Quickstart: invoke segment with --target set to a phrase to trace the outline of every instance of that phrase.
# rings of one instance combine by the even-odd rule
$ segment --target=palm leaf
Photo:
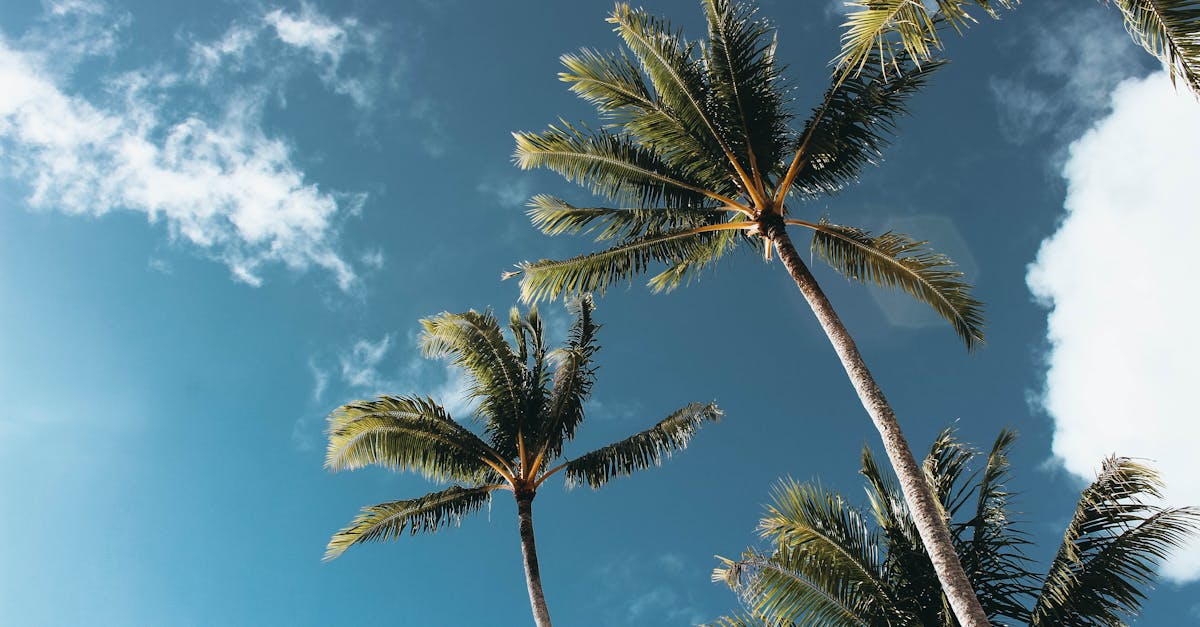
[[[726,624],[770,625],[774,627],[789,625],[862,625],[883,624],[882,616],[872,611],[870,599],[851,577],[836,565],[825,562],[818,555],[793,548],[781,547],[769,556],[748,549],[737,562],[720,558],[725,566],[714,569],[713,580],[724,582],[740,597],[743,606],[750,610],[750,616]]]
[[[389,502],[367,507],[347,526],[332,536],[323,559],[327,561],[337,558],[352,545],[369,541],[394,541],[407,531],[410,535],[435,532],[448,525],[459,525],[464,516],[476,512],[490,501],[490,492],[503,486],[489,485],[469,488],[455,486],[414,499]]]
[[[561,128],[552,125],[541,133],[519,132],[513,134],[517,144],[514,160],[519,167],[526,170],[544,167],[556,172],[568,180],[587,187],[594,193],[620,204],[647,207],[663,204],[669,207],[688,207],[700,205],[709,194],[699,181],[688,180],[688,173],[673,167],[651,149],[636,144],[631,138],[604,130],[593,131],[585,127],[577,128],[564,122]]]
[[[698,233],[691,229],[636,237],[612,248],[563,260],[542,260],[517,264],[518,270],[505,276],[521,275],[521,299],[526,302],[535,302],[545,299],[555,299],[564,295],[590,292],[603,295],[613,284],[622,281],[632,282],[633,276],[643,273],[655,262],[672,265],[705,256],[711,259],[714,251],[712,243],[718,234],[707,232]]]
[[[993,18],[999,18],[998,8],[1013,8],[1020,0],[936,0],[938,13],[930,14],[925,0],[856,0],[846,3],[851,9],[843,26],[842,49],[835,61],[837,73],[843,76],[874,66],[886,71],[889,65],[895,66],[897,57],[902,53],[910,54],[919,64],[931,59],[934,51],[943,47],[937,30],[941,24],[949,24],[959,32],[975,19],[965,10],[967,6],[974,5]]]
[[[729,216],[728,210],[697,208],[636,208],[576,207],[561,199],[540,193],[530,200],[528,214],[534,227],[548,235],[594,233],[597,241],[616,239],[626,240],[650,234],[720,223]]]
[[[1155,580],[1157,564],[1190,535],[1200,531],[1200,508],[1163,508],[1149,504],[1144,500],[1160,498],[1162,483],[1155,471],[1128,458],[1110,457],[1104,461],[1100,475],[1083,492],[1059,550],[1049,569],[1033,611],[1031,624],[1036,626],[1067,625],[1123,624],[1121,615],[1135,616],[1145,595],[1141,588]]]
[[[877,163],[895,130],[897,119],[907,113],[907,101],[926,84],[931,74],[945,64],[935,60],[917,67],[907,53],[900,53],[892,62],[896,71],[888,73],[873,63],[856,75],[834,83],[826,92],[822,102],[815,110],[804,126],[804,163],[788,190],[806,199],[834,193],[855,182],[864,166]]]
[[[789,126],[790,113],[785,110],[779,71],[775,64],[775,43],[769,23],[764,19],[756,18],[756,8],[752,4],[727,0],[704,0],[703,7],[708,26],[708,45],[703,48],[703,58],[712,96],[721,126],[737,131],[728,134],[730,147],[740,161],[751,164],[752,172],[765,179],[771,168],[778,167],[791,133]]]
[[[503,462],[495,451],[475,435],[454,421],[444,409],[428,398],[382,396],[373,401],[359,401],[348,404],[334,411],[329,418],[329,439],[325,467],[333,471],[352,470],[372,464],[399,471],[414,470],[433,480],[450,479],[467,482],[496,478],[494,468]]]
[[[568,462],[564,466],[565,480],[568,487],[586,484],[595,489],[603,486],[614,477],[630,475],[635,471],[659,465],[675,451],[684,449],[691,439],[705,422],[718,422],[724,413],[713,404],[693,403],[676,411],[653,427],[623,440],[600,448]]]
[[[548,411],[538,436],[538,446],[542,448],[540,455],[547,460],[556,459],[561,453],[564,443],[573,439],[576,430],[584,418],[584,403],[590,396],[595,377],[595,368],[591,362],[599,347],[594,337],[599,327],[592,318],[594,304],[590,296],[585,295],[570,304],[576,316],[564,347],[553,352],[550,357],[556,366],[548,406]]]
[[[684,284],[689,284],[728,252],[732,251],[739,240],[739,235],[745,235],[744,231],[725,230],[712,233],[698,245],[690,249],[685,256],[672,260],[666,269],[649,279],[647,284],[653,293],[669,292]],[[745,216],[737,215],[730,219],[730,222],[746,222]]]
[[[928,304],[941,316],[950,322],[969,351],[984,339],[982,304],[970,295],[970,285],[962,279],[962,273],[953,269],[953,262],[947,257],[925,248],[926,242],[913,240],[902,234],[889,232],[874,237],[860,229],[831,224],[823,220],[817,225],[807,225],[815,231],[811,251],[850,279],[901,289],[919,300]]]
[[[1200,97],[1200,0],[1112,0],[1121,12],[1127,29],[1135,41],[1165,65],[1173,83],[1180,75],[1196,95]]]
[[[444,313],[420,321],[424,330],[419,341],[425,356],[450,359],[453,364],[466,370],[471,380],[469,395],[480,400],[479,411],[486,418],[485,427],[492,445],[507,459],[515,458],[517,450],[517,439],[527,415],[527,371],[505,338],[499,323],[491,312],[480,313],[472,310],[464,313]]]

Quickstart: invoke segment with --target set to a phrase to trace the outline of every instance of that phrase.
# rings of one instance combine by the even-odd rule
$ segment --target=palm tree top
[[[569,259],[522,262],[509,276],[521,275],[522,298],[528,302],[587,292],[603,292],[612,285],[664,265],[648,282],[653,291],[671,290],[694,279],[741,243],[770,259],[769,234],[790,225],[813,231],[812,252],[849,278],[900,289],[927,303],[948,320],[969,349],[983,339],[983,308],[951,261],[898,232],[874,235],[857,228],[833,224],[816,215],[803,220],[792,216],[798,204],[833,194],[855,181],[864,166],[878,162],[910,97],[941,64],[935,60],[918,65],[902,50],[887,63],[866,63],[859,72],[834,83],[801,127],[793,127],[792,97],[776,60],[774,29],[750,4],[724,0],[703,0],[707,38],[689,42],[665,20],[620,2],[608,18],[625,47],[616,53],[585,49],[563,56],[560,77],[574,93],[595,106],[603,124],[598,128],[562,120],[541,132],[516,132],[515,164],[524,169],[547,167],[609,202],[609,206],[580,207],[546,194],[533,197],[528,214],[535,226],[547,234],[590,234],[607,249]],[[880,61],[884,51],[874,50],[869,58]]]
[[[492,312],[444,313],[422,320],[421,349],[426,357],[445,358],[465,372],[471,383],[467,394],[476,401],[475,419],[484,432],[480,436],[457,421],[434,399],[418,396],[386,396],[346,404],[330,414],[325,467],[332,471],[352,470],[369,465],[419,473],[434,481],[455,483],[449,488],[420,498],[371,506],[330,541],[325,559],[336,558],[350,546],[362,541],[395,539],[403,533],[433,532],[485,506],[494,490],[509,490],[520,498],[531,498],[544,481],[562,471],[567,487],[585,484],[597,489],[616,477],[659,464],[674,451],[683,449],[703,423],[717,421],[724,415],[714,404],[691,403],[645,431],[565,462],[561,460],[565,446],[574,438],[594,382],[597,326],[592,317],[594,304],[586,295],[570,305],[576,316],[563,346],[552,350],[546,347],[542,320],[534,306],[524,315],[514,307],[508,320],[512,343]]]

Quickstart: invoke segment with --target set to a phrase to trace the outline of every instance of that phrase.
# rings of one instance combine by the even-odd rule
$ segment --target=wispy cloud
[[[1200,482],[1196,481],[1195,445],[1200,436],[1192,390],[1200,376],[1200,330],[1193,320],[1200,305],[1194,274],[1194,234],[1200,231],[1193,184],[1200,167],[1200,105],[1187,93],[1175,93],[1164,73],[1124,82],[1112,94],[1112,111],[1072,144],[1062,174],[1067,183],[1066,216],[1056,233],[1044,241],[1027,277],[1031,291],[1052,308],[1048,316],[1049,363],[1041,403],[1054,421],[1053,453],[1070,472],[1089,480],[1102,457],[1115,454],[1148,458],[1161,470],[1167,483],[1166,502],[1176,505],[1200,505]],[[1200,543],[1196,543],[1167,564],[1164,574],[1180,581],[1200,578]]]
[[[1021,143],[1049,134],[1052,139],[1066,141],[1080,133],[1107,109],[1110,91],[1122,80],[1143,71],[1144,53],[1131,42],[1117,13],[1100,6],[1059,9],[1045,7],[1049,19],[1037,22],[1009,44],[1014,48],[1024,49],[1032,60],[1010,75],[992,77],[990,85],[997,104],[1001,129],[1010,141]]]
[[[330,273],[342,289],[350,289],[357,277],[353,267],[335,249],[340,218],[357,212],[366,198],[361,194],[344,194],[321,190],[292,158],[293,147],[283,138],[267,135],[261,123],[265,94],[252,88],[221,94],[222,105],[214,115],[178,114],[169,104],[175,91],[187,82],[182,75],[158,68],[135,70],[106,80],[108,97],[86,97],[69,91],[62,66],[71,59],[55,54],[49,25],[14,42],[0,39],[0,172],[29,184],[28,204],[33,208],[96,216],[119,210],[143,213],[151,223],[164,224],[171,240],[185,243],[226,264],[236,279],[253,286],[261,285],[263,266],[278,264],[297,271],[319,268]],[[60,13],[75,20],[58,28],[78,31],[72,50],[84,55],[109,51],[112,31],[120,28],[121,18],[100,19],[104,10],[96,3],[73,2],[50,5],[50,22]],[[233,42],[221,49],[232,55],[239,44]]]

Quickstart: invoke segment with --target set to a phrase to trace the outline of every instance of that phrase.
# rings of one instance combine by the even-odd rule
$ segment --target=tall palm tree
[[[837,57],[837,68],[841,73],[854,72],[870,62],[881,62],[885,66],[894,59],[893,53],[904,51],[922,61],[931,58],[933,51],[943,47],[938,32],[939,26],[948,25],[959,33],[974,20],[967,9],[972,6],[995,19],[999,16],[998,8],[1014,8],[1020,0],[935,0],[937,10],[931,11],[925,0],[860,0],[846,3],[853,8],[847,16],[841,54]],[[1200,0],[1111,0],[1122,15],[1126,28],[1133,40],[1165,65],[1172,82],[1179,76],[1196,95],[1200,97]],[[1107,5],[1110,0],[1100,0]]]
[[[981,454],[962,444],[949,429],[937,438],[923,464],[929,483],[952,521],[952,535],[988,617],[997,623],[1042,626],[1124,625],[1122,618],[1136,616],[1159,561],[1200,527],[1200,508],[1162,508],[1146,502],[1160,497],[1161,482],[1153,469],[1127,458],[1106,458],[1098,477],[1082,493],[1057,553],[1045,574],[1035,573],[1025,551],[1029,537],[1014,525],[1008,506],[1008,456],[1015,434],[1004,430],[987,455],[981,471],[972,472],[972,464]],[[803,484],[788,480],[779,485],[758,530],[772,545],[768,553],[749,548],[738,560],[727,560],[714,571],[714,580],[728,583],[744,601],[745,614],[720,619],[717,625],[956,625],[896,487],[864,449],[862,474],[867,478],[868,509],[850,506],[845,498],[814,483]]]
[[[398,539],[404,533],[433,532],[485,507],[495,490],[509,490],[515,497],[528,591],[535,622],[541,627],[551,626],[540,577],[532,522],[532,502],[541,484],[561,471],[569,488],[583,483],[597,489],[613,478],[658,465],[674,451],[683,449],[703,423],[718,421],[723,413],[714,405],[694,403],[681,408],[644,432],[555,465],[584,418],[584,401],[589,397],[594,380],[593,358],[598,348],[590,298],[575,302],[576,318],[564,347],[546,352],[541,319],[533,308],[523,318],[515,307],[509,319],[514,345],[509,344],[497,319],[489,312],[444,313],[422,321],[421,346],[426,357],[444,357],[465,370],[472,383],[470,395],[478,400],[477,416],[484,429],[483,439],[456,421],[433,398],[413,396],[382,396],[375,400],[353,402],[334,411],[329,418],[329,441],[325,466],[332,471],[350,470],[373,464],[394,470],[419,472],[431,480],[456,484],[421,497],[369,506],[330,539],[324,559],[334,559],[355,543]]]
[[[908,98],[939,64],[915,65],[901,52],[887,73],[876,63],[866,64],[861,72],[836,81],[799,132],[792,129],[788,92],[776,63],[773,30],[750,5],[724,0],[702,1],[708,29],[706,41],[688,42],[665,21],[619,3],[609,19],[627,49],[613,54],[587,50],[561,57],[566,69],[560,76],[575,93],[595,105],[606,124],[600,130],[564,122],[540,133],[516,132],[516,163],[524,169],[547,167],[611,202],[613,207],[577,207],[553,196],[534,196],[530,212],[533,224],[547,234],[592,233],[611,248],[569,259],[526,262],[505,276],[521,275],[522,296],[527,302],[578,292],[600,292],[659,263],[666,267],[648,281],[654,291],[668,290],[693,279],[739,243],[756,248],[768,262],[774,249],[820,322],[881,436],[940,578],[963,624],[984,625],[986,620],[952,547],[951,537],[891,408],[842,322],[790,240],[789,225],[813,231],[812,252],[850,278],[903,289],[947,318],[969,349],[983,339],[981,306],[949,259],[898,233],[874,236],[858,228],[789,217],[796,204],[839,191],[878,158]]]

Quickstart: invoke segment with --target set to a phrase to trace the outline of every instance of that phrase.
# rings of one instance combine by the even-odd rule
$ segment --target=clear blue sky
[[[558,55],[586,46],[612,50],[619,43],[604,20],[611,2],[130,2],[0,0],[0,539],[0,622],[15,625],[338,625],[371,622],[412,625],[521,625],[530,622],[512,501],[504,496],[459,529],[354,549],[330,564],[319,561],[327,538],[366,504],[422,494],[433,487],[419,477],[368,471],[332,475],[322,470],[324,416],[341,403],[379,393],[427,393],[455,400],[459,381],[442,363],[421,361],[414,346],[418,318],[442,311],[512,306],[517,285],[497,278],[517,260],[568,255],[588,243],[543,237],[530,230],[521,207],[534,192],[587,198],[550,173],[520,173],[510,163],[513,130],[537,130],[556,119],[595,119],[556,79]],[[1043,242],[1065,228],[1064,203],[1082,216],[1109,194],[1102,163],[1134,163],[1163,146],[1123,143],[1119,116],[1162,120],[1155,103],[1178,101],[1157,83],[1126,83],[1126,104],[1110,107],[1110,94],[1123,79],[1147,77],[1156,67],[1123,35],[1117,14],[1087,0],[1030,4],[949,41],[950,64],[917,99],[881,166],[866,171],[861,185],[798,211],[876,230],[901,229],[953,255],[971,275],[990,318],[987,347],[968,356],[950,329],[906,301],[853,285],[823,267],[816,270],[894,405],[916,450],[956,420],[965,439],[986,447],[1003,425],[1019,429],[1014,488],[1039,560],[1055,548],[1087,470],[1109,451],[1158,459],[1181,486],[1194,482],[1195,461],[1164,443],[1190,441],[1197,427],[1150,383],[1121,390],[1102,377],[1119,369],[1120,351],[1068,361],[1064,346],[1105,346],[1131,320],[1120,300],[1079,305],[1099,322],[1084,328],[1064,319],[1054,344],[1047,340],[1049,303],[1065,314],[1075,286],[1131,265],[1114,240],[1096,236],[1097,261],[1071,269],[1069,242],[1035,266],[1036,299],[1026,278]],[[712,619],[736,605],[732,593],[708,581],[714,554],[733,556],[749,543],[771,484],[779,477],[814,478],[859,498],[858,451],[878,439],[821,332],[783,269],[741,254],[696,285],[666,297],[618,288],[599,301],[602,370],[575,452],[581,452],[644,428],[688,401],[718,401],[728,416],[666,465],[594,492],[546,484],[534,506],[547,602],[560,625],[683,625]],[[779,29],[779,46],[801,113],[817,103],[838,46],[839,2],[762,2]],[[1148,601],[1142,625],[1199,624],[1200,586],[1164,580]],[[643,5],[700,36],[697,2],[654,0]],[[1098,398],[1081,433],[1117,433],[1114,440],[1080,440],[1078,389]],[[1184,197],[1167,195],[1161,219],[1189,233]],[[1129,257],[1187,245],[1166,239],[1129,244]],[[1200,146],[1197,127],[1175,127],[1162,141]],[[1185,149],[1169,162],[1194,177],[1200,161]],[[1173,565],[1178,581],[1198,576],[1199,557]],[[1171,302],[1140,327],[1171,326]],[[567,317],[556,305],[546,308],[560,333]],[[1134,293],[1158,300],[1165,290],[1139,285]],[[1148,443],[1114,429],[1135,424]],[[1138,414],[1104,413],[1132,403]],[[1184,117],[1200,111],[1184,98]],[[1175,339],[1195,348],[1195,333]]]

